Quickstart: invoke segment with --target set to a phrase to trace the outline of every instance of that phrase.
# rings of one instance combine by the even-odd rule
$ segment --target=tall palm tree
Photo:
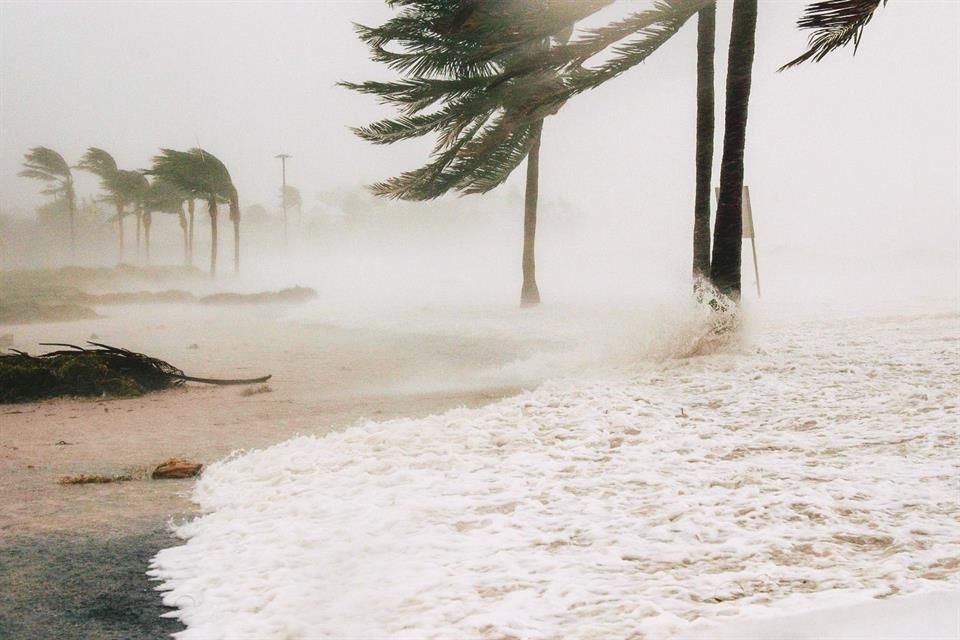
[[[347,88],[374,95],[400,108],[400,116],[355,129],[358,136],[381,145],[434,133],[438,138],[428,165],[371,186],[376,195],[409,200],[430,200],[452,190],[464,193],[484,193],[502,184],[523,160],[527,160],[522,267],[521,305],[529,305],[541,302],[535,276],[535,244],[539,175],[539,156],[544,117],[555,109],[531,110],[531,119],[518,127],[501,126],[509,120],[509,110],[526,111],[530,109],[522,94],[541,90],[544,85],[557,82],[555,72],[540,73],[535,82],[515,83],[510,79],[516,65],[525,64],[533,50],[548,51],[553,41],[564,40],[571,34],[563,25],[555,31],[538,31],[539,36],[480,63],[473,62],[477,52],[502,46],[497,39],[512,31],[485,28],[482,34],[475,32],[473,16],[479,6],[476,2],[417,0],[405,3],[401,14],[378,28],[357,27],[360,37],[371,49],[372,57],[405,74],[402,80],[392,82],[340,83]],[[543,22],[532,19],[528,6],[517,13],[517,3],[513,16],[541,29]],[[499,9],[487,16],[501,16]],[[402,51],[390,51],[390,43]]]
[[[716,3],[710,3],[698,12],[697,63],[697,113],[696,120],[695,191],[692,271],[696,287],[710,275],[710,234],[711,186],[714,146],[715,119],[714,68],[716,13]]]
[[[235,271],[239,271],[240,211],[238,193],[225,166],[220,160],[205,150],[195,148],[185,152],[168,149],[161,149],[161,153],[153,158],[153,167],[145,173],[155,176],[187,193],[192,198],[197,198],[206,200],[211,222],[211,276],[216,274],[218,236],[218,201],[222,199],[228,203],[231,220],[234,224],[234,257]]]
[[[70,235],[71,255],[72,260],[76,261],[76,196],[72,174],[70,167],[61,155],[52,149],[40,146],[32,148],[25,154],[23,163],[24,169],[19,172],[18,176],[42,180],[48,184],[43,193],[66,201],[68,210]]]
[[[757,14],[757,0],[734,0],[726,86],[725,129],[721,165],[719,201],[714,231],[714,243],[710,275],[711,281],[723,293],[739,301],[741,288],[742,220],[742,197],[744,177],[744,154],[755,45]]]

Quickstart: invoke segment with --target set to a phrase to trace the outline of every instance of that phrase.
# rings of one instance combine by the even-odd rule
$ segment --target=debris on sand
[[[73,476],[64,476],[59,480],[59,484],[68,484],[72,485],[81,484],[102,484],[131,481],[135,478],[128,474],[118,474],[110,476],[96,474],[92,475],[81,474]]]
[[[47,342],[47,346],[60,346],[66,349],[35,356],[16,350],[11,354],[0,354],[0,404],[34,401],[63,396],[95,396],[132,397],[181,385],[186,381],[220,385],[255,384],[267,382],[271,375],[248,379],[229,379],[199,378],[185,375],[182,370],[164,361],[124,349],[94,342],[88,342],[97,349],[88,349],[68,344]]]
[[[195,463],[185,459],[172,458],[157,466],[150,476],[154,479],[178,479],[189,478],[197,476],[203,468],[203,464]]]
[[[266,393],[271,393],[273,390],[269,385],[263,384],[261,385],[248,387],[241,391],[241,396],[245,397],[249,397],[255,395]]]

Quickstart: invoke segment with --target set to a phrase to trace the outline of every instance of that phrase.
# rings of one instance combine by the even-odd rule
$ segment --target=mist
[[[291,153],[287,180],[304,194],[305,224],[335,229],[345,213],[323,202],[323,195],[340,190],[359,194],[365,185],[417,166],[427,157],[425,143],[377,147],[354,137],[348,129],[390,114],[373,99],[334,86],[335,81],[390,77],[370,60],[352,31],[352,22],[376,24],[390,14],[380,3],[242,4],[225,13],[215,4],[33,3],[6,2],[3,6],[0,131],[4,141],[0,170],[0,204],[5,217],[26,217],[43,199],[34,183],[16,176],[26,149],[41,144],[56,148],[73,164],[89,145],[108,149],[122,168],[145,168],[160,147],[204,146],[223,159],[237,185],[243,207],[262,205],[277,224],[280,175],[276,153]],[[803,299],[829,285],[852,297],[865,288],[880,296],[897,280],[896,294],[934,282],[939,291],[957,292],[960,137],[958,133],[958,9],[950,1],[885,6],[871,24],[855,57],[846,50],[819,64],[779,73],[775,69],[803,47],[805,37],[792,26],[804,3],[782,1],[761,6],[746,164],[754,205],[762,273],[769,298]],[[647,63],[600,89],[577,98],[544,124],[538,273],[546,301],[639,301],[651,291],[671,291],[688,272],[693,183],[694,29],[688,26]],[[523,175],[518,170],[505,186],[486,197],[449,198],[420,204],[369,201],[369,218],[356,233],[297,235],[294,260],[276,260],[287,251],[254,232],[243,237],[244,278],[274,272],[287,282],[302,277],[351,290],[360,298],[510,300],[517,288]],[[99,191],[96,177],[77,171],[78,197],[92,199]],[[5,266],[17,261],[19,238],[5,229]],[[718,78],[725,72],[725,32],[718,30]],[[18,251],[36,262],[57,262],[56,252]],[[161,220],[155,234],[159,243],[177,235]],[[727,19],[728,5],[721,2],[719,21]],[[745,251],[744,280],[752,276]]]

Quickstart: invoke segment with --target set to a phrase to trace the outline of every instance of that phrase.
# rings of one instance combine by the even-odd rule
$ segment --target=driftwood
[[[221,385],[241,385],[262,383],[270,379],[270,375],[247,379],[225,379],[193,377],[167,362],[125,349],[95,342],[87,342],[97,348],[91,349],[63,343],[41,343],[45,346],[55,346],[67,348],[35,356],[11,348],[12,354],[0,355],[0,403],[22,402],[69,395],[84,396],[138,396],[150,391],[170,388],[188,382]]]

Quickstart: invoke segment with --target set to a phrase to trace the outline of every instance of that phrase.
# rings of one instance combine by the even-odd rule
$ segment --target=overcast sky
[[[319,191],[364,185],[424,162],[427,143],[378,148],[354,137],[347,128],[389,114],[371,98],[334,87],[335,81],[385,77],[386,72],[370,62],[350,23],[377,24],[391,14],[382,2],[371,0],[292,2],[14,2],[3,0],[0,11],[0,204],[29,210],[42,200],[38,183],[16,177],[25,150],[38,145],[53,147],[75,164],[88,146],[99,146],[114,154],[121,168],[145,168],[160,147],[185,148],[201,145],[225,160],[245,205],[277,206],[280,172],[276,154],[289,152],[288,181],[301,189],[308,209]],[[817,64],[776,74],[777,67],[803,50],[806,37],[794,27],[805,3],[792,0],[761,0],[746,163],[761,235],[769,245],[830,242],[832,236],[846,243],[903,243],[956,253],[960,204],[958,100],[960,93],[960,4],[952,0],[889,0],[867,28],[857,55],[844,50]],[[581,214],[648,237],[689,235],[692,202],[695,95],[695,26],[694,21],[643,66],[574,101],[545,123],[541,177],[542,198],[566,201]],[[730,2],[719,3],[717,72],[724,72]],[[81,196],[96,194],[96,179],[80,178]],[[506,189],[521,186],[522,172],[517,172]],[[622,2],[620,6],[640,8],[644,2]]]

